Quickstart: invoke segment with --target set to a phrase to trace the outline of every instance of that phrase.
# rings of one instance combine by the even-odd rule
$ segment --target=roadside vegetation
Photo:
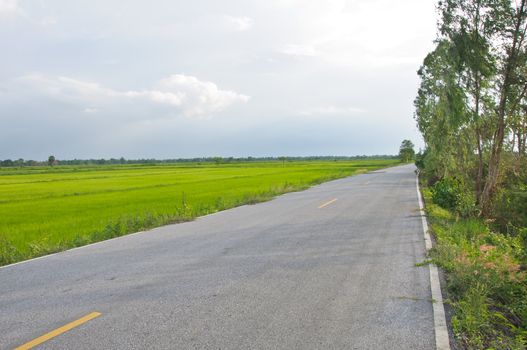
[[[511,235],[495,230],[486,219],[478,217],[461,217],[458,210],[449,210],[437,205],[433,199],[436,195],[436,188],[424,190],[430,227],[437,241],[431,252],[431,260],[446,271],[448,296],[447,300],[454,312],[451,325],[457,340],[464,349],[525,349],[527,345],[527,289],[525,265],[527,246],[527,234]]]
[[[440,16],[435,50],[429,53],[419,71],[421,83],[415,103],[417,123],[426,144],[425,150],[417,156],[416,163],[421,171],[428,214],[437,243],[432,253],[432,260],[446,271],[448,301],[453,307],[452,329],[460,346],[467,349],[527,349],[527,182],[527,0],[510,1],[492,0],[445,0],[437,3]]]
[[[260,162],[221,162],[133,165],[51,166],[12,167],[0,168],[0,265],[7,264],[166,224],[191,220],[196,217],[245,204],[252,204],[268,200],[279,194],[305,189],[322,182],[397,164],[397,159],[369,160],[293,161],[287,160]]]

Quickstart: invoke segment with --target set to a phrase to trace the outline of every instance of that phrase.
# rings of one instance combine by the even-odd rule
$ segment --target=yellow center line
[[[334,199],[333,199],[319,206],[318,209],[324,208],[325,207],[333,203],[339,199],[336,198]]]
[[[61,334],[81,325],[101,315],[101,313],[97,312],[93,312],[85,316],[63,326],[52,331],[37,338],[14,349],[15,350],[26,350],[30,349],[51,339]]]

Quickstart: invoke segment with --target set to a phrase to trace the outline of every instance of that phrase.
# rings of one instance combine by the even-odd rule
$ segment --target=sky
[[[89,158],[182,158],[216,156],[279,156],[396,154],[403,139],[411,139],[419,149],[422,144],[413,116],[413,103],[419,83],[416,73],[425,55],[432,50],[436,32],[435,0],[223,0],[148,0],[0,0],[0,159],[45,159],[52,154],[58,159]]]

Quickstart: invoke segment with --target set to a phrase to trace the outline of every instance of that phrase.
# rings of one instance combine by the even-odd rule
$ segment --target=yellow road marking
[[[63,326],[52,331],[37,338],[14,349],[15,350],[26,350],[30,349],[51,339],[61,334],[81,325],[101,315],[101,313],[97,312],[93,312],[85,316]]]
[[[336,198],[334,199],[333,199],[319,206],[318,209],[324,208],[325,207],[333,203],[339,199]]]

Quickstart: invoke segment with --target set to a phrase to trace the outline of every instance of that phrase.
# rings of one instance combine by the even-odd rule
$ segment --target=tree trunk
[[[476,131],[477,135],[477,141],[478,163],[478,167],[476,181],[476,200],[478,204],[480,203],[481,199],[482,190],[483,172],[483,167],[484,167],[482,150],[481,139],[481,132],[479,126]]]
[[[476,129],[477,148],[478,156],[478,169],[476,179],[476,201],[479,205],[481,198],[482,189],[483,173],[483,166],[482,143],[482,139],[480,126],[478,125],[479,121],[480,99],[480,76],[476,72],[475,87],[475,105]]]
[[[527,115],[525,115],[519,127],[517,132],[518,144],[518,153],[520,158],[525,156],[526,154],[527,128]]]
[[[527,0],[522,0],[517,12],[517,16],[513,36],[513,41],[508,53],[505,67],[503,75],[503,83],[500,89],[500,99],[497,111],[497,121],[496,130],[494,134],[492,148],[489,163],[489,169],[488,174],[482,194],[481,199],[481,207],[484,215],[490,214],[491,201],[497,186],[500,171],[501,159],[506,127],[506,123],[505,119],[507,110],[507,106],[513,71],[516,65],[516,60],[519,49],[520,33],[525,14],[525,9]]]

